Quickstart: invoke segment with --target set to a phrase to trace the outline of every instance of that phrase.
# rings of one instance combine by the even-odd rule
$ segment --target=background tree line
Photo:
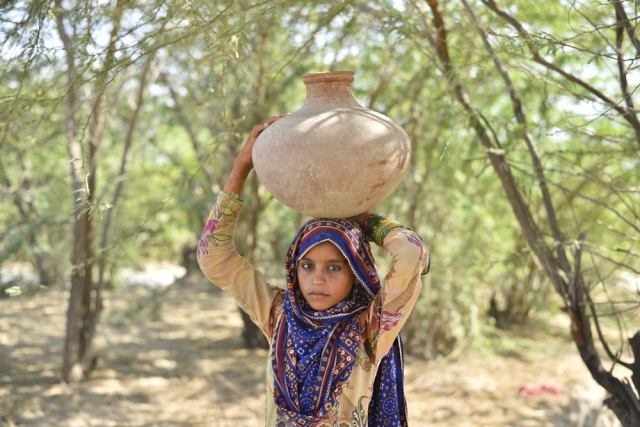
[[[639,180],[640,124],[635,104],[640,50],[635,2],[599,2],[451,1],[255,1],[190,2],[117,0],[110,2],[53,0],[3,3],[0,7],[0,178],[0,263],[31,262],[43,286],[70,287],[63,379],[74,382],[88,375],[95,361],[91,345],[102,307],[103,289],[120,287],[117,271],[153,259],[190,262],[204,221],[243,141],[253,125],[270,116],[299,108],[306,94],[300,77],[308,71],[355,70],[354,94],[361,104],[394,118],[411,136],[413,156],[403,184],[377,209],[412,227],[427,241],[435,261],[424,293],[404,332],[408,352],[430,358],[455,354],[493,330],[563,310],[571,320],[570,334],[593,377],[612,394],[607,403],[625,425],[640,425],[640,336],[636,333],[638,322],[640,259]],[[276,202],[253,175],[245,192],[246,206],[241,219],[238,248],[276,284],[281,284],[284,253],[303,217]],[[611,365],[621,365],[634,375],[620,380],[611,374]],[[247,321],[246,343],[260,346],[260,340]]]

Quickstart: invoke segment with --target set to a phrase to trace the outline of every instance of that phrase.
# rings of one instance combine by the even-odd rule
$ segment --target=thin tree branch
[[[599,339],[602,344],[605,351],[610,359],[615,363],[617,363],[626,368],[632,370],[632,365],[628,363],[621,360],[618,355],[614,355],[609,346],[602,332],[597,312],[596,312],[594,304],[588,291],[587,287],[585,287],[584,290],[586,298],[594,323]]]
[[[200,162],[205,156],[195,131],[191,123],[188,119],[185,113],[180,100],[166,74],[162,73],[160,76],[162,82],[164,82],[169,90],[172,99],[174,103],[174,108],[177,114],[178,119],[189,135],[189,137],[197,157]],[[213,178],[203,165],[201,169],[207,181],[210,188],[214,182]]]
[[[622,0],[613,0],[614,7],[616,12],[617,24],[621,24],[626,30],[629,38],[632,43],[636,49],[636,58],[640,56],[640,41],[637,36],[635,29],[631,24],[631,23],[622,4]]]
[[[141,74],[139,87],[136,99],[136,107],[130,119],[127,129],[127,134],[124,143],[124,147],[121,159],[118,176],[121,177],[125,176],[128,159],[128,153],[132,145],[133,137],[143,105],[151,64],[154,55],[149,55]],[[118,203],[124,183],[125,179],[119,179],[111,202],[111,208],[107,213],[104,224],[100,249],[101,253],[105,253],[108,242],[108,237],[111,224],[116,215]],[[103,277],[106,259],[103,255],[100,260],[99,278],[97,288],[97,294],[102,289]]]
[[[624,27],[623,18],[620,14],[620,9],[624,14],[624,10],[617,0],[615,3],[616,17],[616,48],[619,77],[621,91],[628,109],[632,111],[635,109],[632,97],[628,87],[627,74],[628,71],[625,63],[623,59],[624,55],[624,49],[623,45],[624,37]]]
[[[640,232],[640,228],[637,225],[611,206],[605,203],[598,200],[592,198],[581,193],[576,192],[558,183],[548,180],[546,182],[568,193],[584,199],[601,206],[612,212],[635,230]],[[516,164],[510,161],[509,160],[509,165],[515,169],[533,178],[536,178],[536,176],[530,172],[520,167]]]
[[[493,132],[493,142],[487,131],[492,132],[488,122],[481,113],[471,102],[469,96],[464,89],[456,75],[448,49],[447,38],[447,33],[437,0],[426,0],[433,14],[433,21],[436,32],[435,46],[437,55],[445,71],[445,77],[454,90],[455,97],[469,115],[474,129],[480,142],[485,148],[494,170],[499,178],[523,233],[530,246],[536,253],[557,291],[562,295],[566,295],[566,284],[558,272],[558,265],[545,242],[544,237],[530,213],[504,155],[504,151]]]
[[[522,102],[516,90],[506,69],[502,63],[498,58],[488,39],[487,34],[475,15],[475,13],[466,0],[461,0],[465,8],[483,41],[485,49],[492,59],[509,92],[513,109],[513,112],[517,122],[521,125],[521,137],[528,148],[531,161],[534,167],[536,178],[542,194],[547,217],[553,236],[556,241],[563,241],[564,237],[562,236],[549,190],[546,184],[546,180],[543,169],[537,144],[528,127],[526,116],[522,106]],[[562,268],[566,274],[571,274],[571,267],[565,252],[560,245],[557,249],[559,261]]]
[[[41,34],[44,23],[44,18],[42,15],[42,8],[48,3],[43,2],[38,4],[38,25],[35,34],[35,39],[33,42],[34,47],[32,52],[29,52],[27,60],[24,64],[16,94],[12,96],[13,101],[9,110],[7,116],[2,133],[2,138],[0,138],[0,149],[1,149],[6,139],[15,107],[19,104],[20,98],[27,73],[33,61],[37,56],[37,47],[41,40]],[[49,11],[47,7],[45,14]]]
[[[640,122],[634,111],[629,111],[607,96],[589,84],[574,75],[567,72],[560,67],[546,60],[542,57],[533,43],[530,35],[520,22],[504,11],[498,8],[494,0],[481,0],[491,10],[510,24],[524,39],[532,55],[534,61],[553,71],[557,72],[570,81],[582,87],[603,101],[611,108],[618,112],[632,127],[634,130],[638,144],[640,144]]]
[[[615,229],[610,225],[603,222],[597,219],[596,222],[598,224],[605,227],[606,228],[633,241],[635,241],[640,242],[640,238],[637,237],[632,235],[627,234],[621,231]]]

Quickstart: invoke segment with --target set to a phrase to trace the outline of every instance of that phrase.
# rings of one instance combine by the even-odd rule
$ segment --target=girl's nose
[[[326,279],[324,272],[321,270],[316,270],[311,281],[313,285],[321,285],[325,283]]]

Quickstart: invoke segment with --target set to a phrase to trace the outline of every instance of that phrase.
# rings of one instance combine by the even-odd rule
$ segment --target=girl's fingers
[[[289,113],[285,113],[274,116],[270,118],[265,121],[265,124],[270,124],[276,121],[285,116],[291,114]]]
[[[253,129],[252,134],[256,137],[269,126],[269,125],[283,117],[290,114],[291,113],[284,113],[279,115],[271,117],[262,123],[255,125]]]

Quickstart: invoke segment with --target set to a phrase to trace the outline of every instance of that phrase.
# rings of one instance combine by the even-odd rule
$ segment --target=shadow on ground
[[[102,357],[90,380],[71,387],[61,383],[59,378],[67,299],[66,292],[53,292],[0,300],[0,426],[262,426],[264,409],[264,373],[267,350],[244,350],[241,335],[242,323],[232,299],[198,275],[192,275],[161,291],[138,289],[109,293],[98,340]],[[595,426],[608,427],[607,415],[597,417],[603,393],[593,382],[570,345],[552,337],[553,345],[540,344],[541,352],[530,350],[478,357],[471,355],[453,364],[429,363],[408,358],[405,383],[412,426]],[[551,383],[565,392],[561,395],[520,396],[521,385]]]

